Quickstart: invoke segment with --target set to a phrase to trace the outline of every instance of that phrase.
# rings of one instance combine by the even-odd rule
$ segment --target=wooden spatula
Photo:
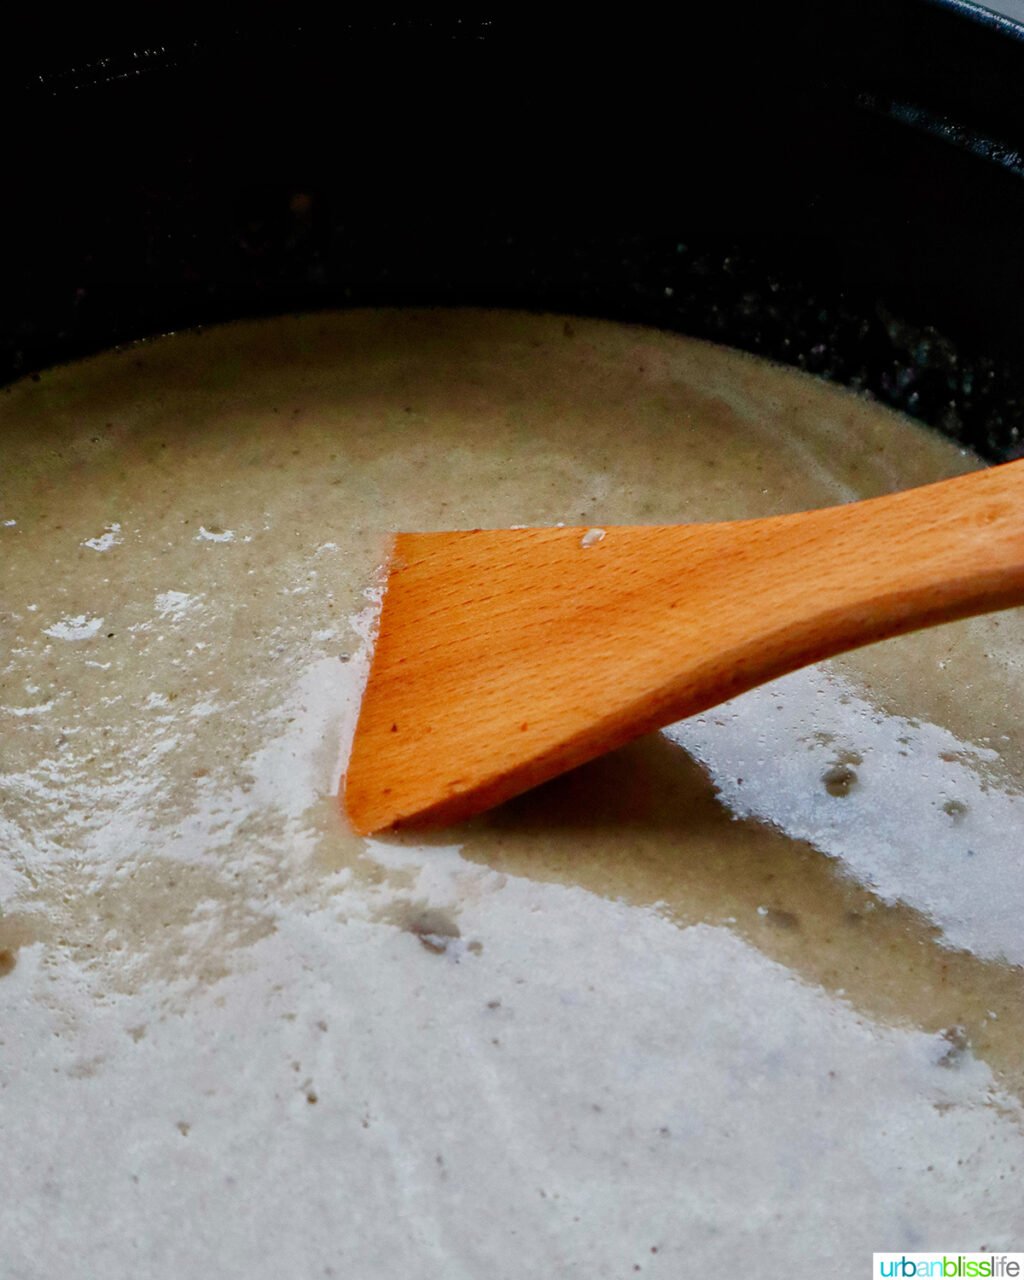
[[[823,510],[749,521],[671,526],[567,527],[397,535],[372,662],[347,772],[344,801],[353,827],[364,833],[410,823],[439,824],[461,820],[658,727],[693,714],[796,668],[870,642],[969,615],[1024,603],[1024,460],[897,494]]]

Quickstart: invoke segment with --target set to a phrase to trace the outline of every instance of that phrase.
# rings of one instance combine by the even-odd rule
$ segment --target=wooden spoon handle
[[[648,729],[688,716],[799,667],[891,636],[988,611],[1024,604],[1024,460],[881,498],[774,518],[713,525],[620,531],[635,542],[632,555],[658,557],[660,541],[664,565],[672,564],[676,580],[662,578],[646,596],[645,693],[626,718]]]
[[[893,495],[777,519],[746,523],[745,543],[766,577],[767,594],[758,592],[765,607],[776,611],[791,645],[803,644],[793,630],[802,615],[812,627],[805,641],[820,643],[822,656],[912,629],[1024,602],[1024,460]]]

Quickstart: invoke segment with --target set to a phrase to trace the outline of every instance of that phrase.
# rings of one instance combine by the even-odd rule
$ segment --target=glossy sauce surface
[[[354,312],[248,324],[169,338],[51,372],[0,394],[0,1164],[0,1251],[18,1275],[175,1276],[218,1259],[222,1275],[677,1275],[711,1265],[721,1247],[778,1275],[812,1255],[853,1276],[873,1249],[1016,1247],[1021,1239],[1024,1069],[1024,756],[1018,726],[1024,679],[1024,620],[1015,611],[893,641],[790,677],[599,761],[464,827],[420,839],[360,840],[344,831],[335,797],[364,671],[380,567],[392,529],[733,519],[845,501],[960,473],[978,461],[878,406],[738,354],[646,330],[552,317],[465,312]]]

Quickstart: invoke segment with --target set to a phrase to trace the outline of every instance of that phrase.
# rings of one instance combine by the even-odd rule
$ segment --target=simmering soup
[[[1024,752],[1019,729],[1024,681],[1024,617],[1013,611],[891,641],[793,675],[613,754],[455,830],[363,840],[347,832],[337,799],[391,530],[559,523],[595,525],[752,517],[853,500],[970,471],[979,459],[872,402],[737,353],[645,329],[523,313],[379,311],[285,318],[169,337],[46,373],[0,393],[0,1268],[13,1276],[386,1276],[697,1275],[723,1265],[776,1277],[813,1259],[839,1275],[865,1275],[872,1249],[1018,1249],[1024,1236]]]

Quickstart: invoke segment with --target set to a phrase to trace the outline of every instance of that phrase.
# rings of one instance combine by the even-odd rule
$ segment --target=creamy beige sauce
[[[875,495],[975,468],[977,459],[874,404],[738,354],[646,330],[559,318],[465,312],[353,313],[240,325],[161,340],[44,374],[0,393],[0,1241],[5,1276],[440,1276],[699,1274],[728,1258],[768,1276],[814,1261],[841,1275],[864,1275],[872,1249],[1019,1247],[1024,1230],[1024,847],[1024,617],[1015,611],[896,640],[792,676],[596,762],[457,830],[367,841],[345,832],[335,797],[365,669],[375,589],[389,531],[519,524],[665,522],[767,515]]]

